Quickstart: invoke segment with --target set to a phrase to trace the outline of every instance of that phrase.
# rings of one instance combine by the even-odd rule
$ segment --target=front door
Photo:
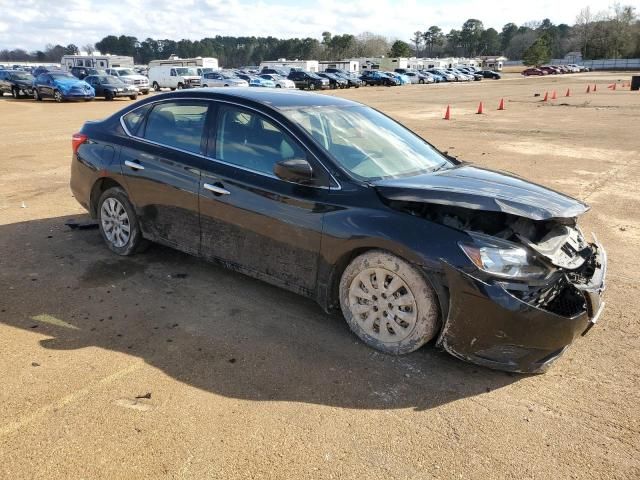
[[[218,108],[217,120],[210,128],[208,155],[212,158],[203,169],[200,185],[201,254],[206,257],[222,260],[232,267],[302,294],[312,295],[315,289],[322,228],[324,204],[328,190],[321,184],[329,181],[321,177],[318,186],[305,186],[283,181],[273,174],[273,165],[280,160],[307,158],[307,151],[273,120],[255,111],[236,106],[223,105]]]
[[[189,100],[171,100],[143,107],[131,112],[123,118],[132,139],[123,145],[120,158],[122,170],[145,237],[149,238],[193,254],[198,254],[200,247],[200,231],[198,213],[198,192],[200,180],[199,164],[203,161],[198,155],[204,152],[203,132],[210,102]]]

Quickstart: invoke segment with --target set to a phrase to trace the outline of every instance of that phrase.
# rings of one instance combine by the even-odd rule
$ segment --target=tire
[[[157,82],[153,82],[152,87],[154,90],[154,91],[158,92],[160,91],[160,87],[158,83]]]
[[[342,275],[339,286],[340,305],[344,317],[352,331],[368,346],[388,354],[401,355],[417,350],[436,335],[440,327],[437,296],[421,272],[404,260],[388,252],[381,250],[371,250],[355,258],[347,267]],[[384,283],[379,283],[378,275],[384,275]]]
[[[281,88],[281,85],[277,84],[276,84],[275,88]]]
[[[208,86],[209,85],[205,84],[204,83],[203,88],[208,88]]]
[[[58,103],[60,103],[63,101],[63,97],[61,92],[58,90],[54,90],[53,96],[54,100]]]
[[[132,95],[128,97],[130,98],[130,99],[135,101],[136,99],[137,101],[137,95]]]
[[[130,202],[126,193],[121,187],[113,187],[102,193],[98,202],[98,221],[100,232],[109,249],[116,254],[124,256],[130,256],[143,249],[149,242],[143,238],[134,209]],[[125,228],[129,228],[128,236]],[[124,213],[126,218],[121,218]]]
[[[315,85],[314,83],[310,83],[308,88],[310,89],[308,90],[315,90]]]
[[[12,95],[14,99],[19,99],[20,97],[20,92],[18,88],[14,87],[11,92]]]
[[[178,83],[178,84],[176,88],[177,90],[181,90],[183,89],[183,85],[182,83]]]
[[[425,83],[424,79],[420,79],[418,83],[420,84],[424,84]]]
[[[114,100],[114,96],[112,92],[108,90],[106,91],[105,92],[105,99],[106,101],[110,101]]]
[[[35,100],[37,101],[41,101],[43,100],[37,88],[36,87],[33,91],[33,95]]]

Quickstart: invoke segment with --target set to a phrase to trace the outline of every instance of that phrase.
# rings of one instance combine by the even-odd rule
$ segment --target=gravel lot
[[[547,374],[534,376],[510,375],[463,363],[428,346],[406,357],[389,357],[368,349],[351,334],[341,318],[324,314],[314,303],[260,282],[159,246],[130,259],[110,255],[95,229],[70,231],[64,221],[86,217],[69,192],[70,136],[87,120],[103,117],[126,105],[128,100],[69,104],[0,98],[0,378],[0,479],[310,478],[461,479],[640,478],[640,353],[638,315],[640,308],[640,92],[606,89],[606,84],[631,75],[596,73],[523,79],[516,75],[469,84],[354,89],[329,93],[367,103],[395,117],[449,153],[480,165],[507,170],[587,201],[593,209],[581,219],[585,232],[595,231],[610,256],[606,310],[596,328],[579,340]],[[535,93],[557,90],[558,100],[542,103]],[[441,120],[447,103],[452,107],[452,121]],[[585,95],[586,85],[598,83],[598,92]],[[475,115],[479,100],[484,102],[485,115]],[[496,111],[503,96],[507,110]]]

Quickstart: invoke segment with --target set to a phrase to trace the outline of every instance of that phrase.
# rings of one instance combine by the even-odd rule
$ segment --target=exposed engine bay
[[[583,292],[602,282],[603,271],[598,279],[596,274],[602,267],[598,253],[598,244],[586,241],[581,231],[576,224],[576,218],[556,218],[545,220],[535,220],[499,211],[484,211],[449,205],[444,205],[398,200],[390,200],[388,206],[464,232],[476,232],[517,244],[527,249],[534,258],[548,269],[549,273],[543,280],[529,281],[498,280],[507,291],[528,304],[565,317],[571,317],[590,309],[587,298]]]

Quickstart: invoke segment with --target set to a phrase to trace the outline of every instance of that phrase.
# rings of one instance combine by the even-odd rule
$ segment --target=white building
[[[345,71],[350,73],[354,73],[359,72],[360,68],[360,63],[355,60],[344,60],[340,61],[319,61],[319,71],[324,71],[328,68],[334,68],[341,69]]]
[[[260,69],[266,68],[283,69],[291,69],[307,71],[312,72],[319,72],[319,62],[316,60],[289,60],[282,58],[277,60],[271,61],[264,61],[260,63]]]
[[[501,56],[481,56],[480,58],[482,67],[486,69],[500,71],[502,70],[504,63],[508,60],[507,57]]]
[[[134,67],[134,58],[129,56],[107,55],[93,54],[91,55],[64,55],[61,60],[61,67],[66,70],[69,70],[73,67],[82,67],[99,69],[129,67]]]
[[[408,59],[400,57],[399,58],[385,57],[365,57],[361,58],[357,58],[347,59],[350,61],[358,62],[362,71],[373,70],[392,71],[398,68],[408,68]]]

